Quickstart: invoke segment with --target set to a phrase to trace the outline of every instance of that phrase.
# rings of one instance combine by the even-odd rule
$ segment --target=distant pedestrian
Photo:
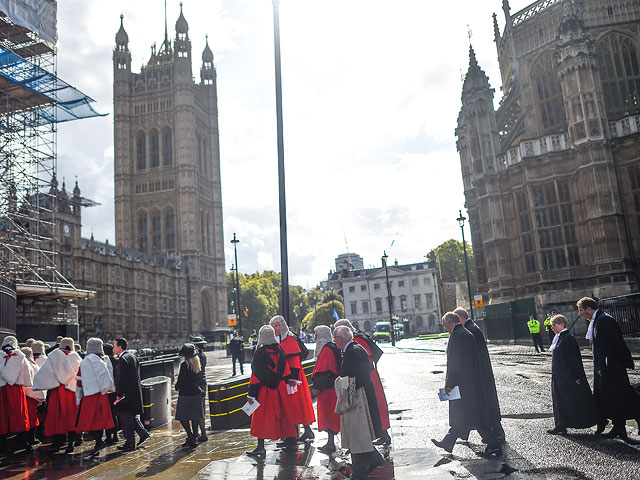
[[[204,415],[201,421],[195,426],[200,428],[200,435],[197,434],[197,427],[194,433],[200,442],[204,442],[208,440],[206,433],[205,423],[206,411],[206,403],[208,388],[207,386],[206,375],[207,357],[205,351],[208,342],[201,336],[197,336],[192,338],[192,342],[196,349],[196,354],[200,362],[201,370],[201,374],[203,381],[204,394],[202,398],[203,409]]]
[[[33,386],[33,390],[48,390],[47,403],[47,411],[45,420],[44,435],[53,438],[50,453],[56,453],[67,440],[66,454],[73,452],[78,437],[75,430],[75,424],[77,416],[76,389],[76,376],[81,360],[78,354],[74,352],[74,343],[72,338],[66,337],[61,339],[59,346],[51,352],[39,371],[35,374]]]
[[[293,393],[287,397],[287,406],[294,424],[302,424],[305,432],[296,440],[303,442],[313,440],[315,436],[310,427],[315,421],[315,415],[309,386],[301,363],[308,354],[308,349],[289,328],[283,316],[277,315],[270,320],[270,324],[274,329],[277,338],[286,356],[289,367],[292,374],[286,379]]]
[[[546,318],[544,322],[545,331],[546,331],[548,336],[550,345],[553,341],[555,337],[555,334],[552,328],[552,324],[551,320],[554,315],[556,315],[555,309],[554,311],[548,313]]]
[[[568,320],[562,315],[556,315],[551,318],[552,329],[556,333],[550,349],[552,353],[552,396],[555,427],[546,433],[563,435],[567,433],[567,428],[589,428],[597,423],[597,412],[594,399],[585,374],[579,347],[575,337],[567,330]]]
[[[532,315],[531,315],[527,324],[530,333],[532,338],[535,349],[537,353],[544,352],[544,350],[540,334],[540,322]]]
[[[450,335],[447,347],[447,369],[445,381],[445,390],[448,395],[454,387],[458,387],[460,395],[459,399],[449,401],[449,421],[450,429],[442,441],[432,440],[435,445],[451,453],[456,442],[463,434],[475,429],[487,443],[484,455],[498,455],[502,453],[498,440],[494,432],[487,423],[483,416],[483,404],[479,370],[477,363],[478,356],[476,342],[473,334],[461,325],[459,316],[453,312],[447,312],[442,318],[444,328]]]
[[[370,418],[378,412],[375,393],[371,380],[368,354],[362,346],[353,340],[353,332],[346,326],[337,326],[332,334],[335,345],[343,352],[340,375],[336,380],[335,385],[337,400],[335,412],[341,415],[340,429],[341,433],[341,447],[350,450],[353,470],[352,480],[362,480],[368,478],[368,474],[383,464],[384,460],[373,444],[373,440],[380,434],[375,430]]]
[[[112,418],[114,424],[113,428],[105,431],[105,435],[106,437],[105,442],[110,445],[118,441],[117,432],[120,431],[117,411],[117,407],[114,402],[116,401],[117,395],[115,391],[108,393],[109,402]],[[110,362],[112,366],[112,370],[114,377],[114,383],[115,379],[116,365],[117,361],[115,357],[114,358],[113,344],[109,343],[103,343],[103,349],[105,356]]]
[[[505,442],[505,433],[501,423],[501,415],[499,403],[492,366],[485,338],[481,330],[469,316],[465,309],[458,307],[453,311],[460,317],[460,322],[466,330],[472,333],[476,341],[477,353],[477,364],[479,369],[480,381],[480,387],[482,392],[483,410],[485,421],[492,430],[500,443]],[[463,439],[467,439],[468,435],[462,435]]]
[[[263,459],[266,454],[264,439],[286,439],[284,451],[296,452],[296,440],[297,430],[290,416],[292,412],[287,406],[288,394],[286,379],[291,373],[285,354],[278,342],[273,327],[269,325],[265,325],[260,328],[257,340],[257,348],[251,364],[252,373],[250,379],[247,400],[251,406],[257,401],[260,405],[252,414],[250,434],[258,439],[258,446],[247,455]]]
[[[590,297],[583,297],[577,303],[579,315],[590,321],[586,338],[592,341],[592,347],[594,366],[594,394],[598,415],[596,436],[602,434],[610,418],[613,422],[613,428],[603,437],[608,438],[621,437],[624,441],[629,441],[626,431],[626,420],[638,417],[640,405],[640,397],[631,387],[626,369],[634,369],[634,363],[631,353],[624,340],[620,327],[615,319],[600,309],[598,303]]]
[[[328,432],[328,442],[317,450],[328,454],[335,451],[335,435],[340,432],[340,416],[335,411],[337,399],[334,384],[336,379],[340,374],[340,367],[342,360],[342,355],[336,344],[332,342],[332,335],[330,327],[323,325],[317,325],[314,330],[316,341],[315,355],[316,361],[312,376],[313,388],[317,393],[317,410],[318,430]]]
[[[91,338],[87,341],[85,358],[81,361],[76,378],[77,382],[76,395],[79,405],[76,427],[77,433],[88,432],[95,443],[93,452],[94,454],[107,445],[102,438],[105,430],[109,431],[114,427],[108,394],[115,391],[114,374],[112,365],[109,359],[104,355],[103,344],[102,340],[98,338]]]
[[[22,449],[31,450],[31,446],[28,441],[28,433],[31,428],[25,387],[31,387],[33,380],[32,372],[25,354],[19,349],[16,337],[7,335],[2,342],[2,351],[0,355],[0,403],[0,413],[4,418],[0,419],[0,435],[15,433]]]
[[[369,359],[371,379],[375,392],[376,400],[379,414],[372,417],[374,424],[374,428],[378,436],[374,441],[374,445],[389,445],[391,442],[391,438],[388,432],[390,425],[390,421],[388,409],[388,404],[380,376],[377,369],[378,363],[383,353],[382,349],[365,333],[361,331],[357,331],[353,324],[347,319],[340,319],[334,323],[334,328],[343,325],[348,327],[352,332],[354,336],[354,340],[367,351]],[[376,424],[379,416],[380,425]]]
[[[243,374],[243,365],[244,355],[243,356],[244,343],[243,341],[234,330],[233,338],[229,343],[229,349],[232,356],[232,363],[233,367],[232,376],[236,376],[236,362],[239,362],[240,373]]]
[[[47,357],[51,352],[60,347],[61,342],[63,338],[62,336],[58,336],[56,339],[55,343],[53,346],[47,347],[46,352]]]
[[[140,380],[139,363],[135,355],[127,351],[127,341],[123,338],[116,338],[114,342],[114,353],[119,356],[116,365],[115,380],[119,421],[126,441],[117,448],[126,451],[132,451],[136,449],[135,432],[139,437],[138,446],[151,437],[137,417],[143,413],[142,391]]]
[[[200,362],[193,344],[187,343],[182,346],[179,352],[180,356],[184,357],[184,361],[180,366],[179,374],[174,388],[178,391],[178,399],[175,417],[182,425],[187,435],[187,439],[182,445],[182,447],[193,448],[197,445],[198,441],[206,441],[206,437],[200,440],[197,436],[197,426],[201,421],[204,422],[204,412],[202,400],[204,393],[204,379],[201,373],[201,367]]]
[[[41,422],[38,410],[46,400],[46,392],[42,391],[34,391],[32,386],[25,386],[24,388],[26,396],[29,418],[30,429],[28,435],[28,442],[33,446],[40,442],[36,437],[36,433]],[[21,350],[26,357],[28,366],[29,366],[31,379],[33,379],[40,368],[33,358],[33,350],[29,347],[23,347]],[[32,347],[35,342],[32,342]]]

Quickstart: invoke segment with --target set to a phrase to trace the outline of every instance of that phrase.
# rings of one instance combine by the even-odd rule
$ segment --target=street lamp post
[[[290,300],[289,293],[288,264],[287,233],[286,210],[285,181],[283,126],[282,93],[280,46],[279,13],[279,0],[273,0],[274,26],[274,50],[275,72],[276,105],[277,127],[278,167],[279,191],[280,244],[281,264],[281,309],[280,313],[288,320]]]
[[[468,290],[470,313],[470,318],[473,319],[473,300],[471,294],[471,289],[469,272],[467,252],[466,248],[466,244],[464,234],[464,226],[466,219],[462,214],[461,210],[459,210],[459,216],[457,219],[461,229],[464,254],[465,261],[466,275]]]
[[[388,297],[388,301],[390,324],[390,334],[391,338],[392,346],[395,346],[395,333],[393,317],[392,300],[391,293],[391,289],[389,281],[387,262],[388,258],[385,250],[382,259],[382,263],[385,270],[386,282]]]
[[[236,233],[234,233],[231,242],[234,247],[235,266],[236,300],[236,317],[238,321],[238,336],[241,337],[242,335],[242,322],[240,304],[240,295],[239,278],[238,271],[237,248],[237,244],[239,241],[236,237]]]

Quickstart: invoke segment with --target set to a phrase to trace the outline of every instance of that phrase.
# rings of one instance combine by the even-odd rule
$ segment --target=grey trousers
[[[119,415],[120,422],[125,440],[125,445],[135,446],[135,434],[136,432],[140,438],[145,437],[148,433],[136,415],[130,413],[122,412]]]

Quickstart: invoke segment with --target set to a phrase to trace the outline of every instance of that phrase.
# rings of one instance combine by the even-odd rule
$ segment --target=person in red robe
[[[284,352],[278,343],[273,327],[265,325],[259,329],[257,348],[251,364],[252,372],[249,383],[248,402],[251,406],[257,401],[259,406],[252,416],[250,434],[258,438],[258,446],[247,455],[259,458],[264,458],[266,454],[264,439],[272,439],[287,438],[288,440],[285,450],[295,452],[297,431],[294,424],[288,416],[287,404],[288,394],[285,379],[292,375]]]
[[[93,454],[106,446],[106,442],[102,439],[104,431],[114,428],[108,394],[115,391],[114,376],[111,362],[104,354],[102,339],[96,338],[90,338],[87,342],[85,358],[81,361],[76,378],[77,383],[76,390],[76,396],[79,402],[79,407],[75,430],[79,433],[88,431],[95,442]]]
[[[34,377],[33,390],[48,390],[47,412],[44,431],[45,436],[53,437],[50,453],[56,453],[67,439],[68,443],[65,453],[72,453],[78,437],[75,430],[75,425],[77,417],[76,388],[76,375],[80,364],[81,358],[75,351],[73,338],[66,337],[61,340],[60,346],[51,352],[41,368]]]
[[[334,328],[341,326],[346,326],[351,329],[354,335],[354,341],[360,344],[368,353],[371,372],[371,379],[375,390],[381,424],[382,432],[381,436],[373,442],[376,445],[388,445],[392,442],[388,430],[390,427],[390,422],[387,399],[386,398],[380,376],[377,370],[377,364],[383,352],[378,346],[366,333],[356,330],[349,319],[340,319],[334,324]]]
[[[301,364],[308,354],[308,350],[295,334],[291,332],[283,316],[277,315],[270,320],[270,324],[274,329],[276,337],[285,353],[291,374],[285,379],[291,392],[286,401],[287,411],[291,413],[291,418],[294,424],[302,424],[305,432],[296,440],[300,442],[312,441],[315,436],[310,427],[315,421],[315,416],[310,389]]]
[[[30,428],[28,409],[25,387],[31,387],[33,378],[24,353],[19,349],[16,337],[7,335],[2,342],[2,352],[0,356],[0,384],[4,399],[3,409],[6,419],[0,423],[5,424],[6,433],[13,433],[17,434],[19,445],[26,450],[31,450],[31,446],[28,441],[28,432]]]
[[[29,443],[33,446],[41,442],[36,437],[36,431],[40,423],[38,408],[43,404],[46,398],[45,392],[41,391],[35,391],[30,387],[25,387],[30,427],[28,438]],[[39,369],[39,367],[34,358],[32,348],[28,347],[23,347],[21,350],[25,355],[30,372],[32,380]]]
[[[337,346],[331,340],[332,333],[330,327],[323,325],[317,325],[314,330],[316,341],[315,356],[317,360],[312,374],[313,390],[317,391],[317,406],[318,430],[328,432],[328,443],[317,450],[328,454],[335,451],[335,436],[340,430],[340,416],[335,411],[337,398],[334,386],[335,379],[340,375],[341,353]]]

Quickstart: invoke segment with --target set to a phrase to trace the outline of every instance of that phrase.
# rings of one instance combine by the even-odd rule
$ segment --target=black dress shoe
[[[444,442],[433,439],[431,439],[432,443],[438,447],[443,449],[449,453],[451,453],[453,449],[453,446],[446,445]]]
[[[252,451],[246,453],[248,456],[260,459],[264,459],[266,456],[266,451],[264,448],[260,449],[261,448],[257,448]]]
[[[556,426],[555,428],[547,430],[547,433],[553,435],[565,435],[568,433],[567,432],[566,428]]]
[[[99,451],[107,446],[107,444],[105,441],[101,440],[97,440],[95,445],[91,453],[94,454],[98,453]]]
[[[319,451],[323,453],[328,454],[332,453],[336,451],[336,448],[334,444],[330,444],[328,443],[323,446],[318,448],[318,452]]]
[[[146,433],[146,435],[141,436],[137,444],[137,446],[139,446],[148,439],[150,438],[150,434],[148,433]]]
[[[126,444],[127,443],[117,446],[117,449],[127,452],[134,451],[136,447],[132,444]]]
[[[384,432],[380,437],[372,442],[375,445],[384,445],[386,446],[391,444],[391,438],[387,432]]]
[[[486,450],[480,455],[486,457],[487,457],[495,455],[498,456],[502,454],[502,450],[499,446],[491,448],[492,447],[487,446]]]
[[[602,435],[602,438],[611,439],[618,438],[618,437],[626,441],[630,440],[629,439],[625,428],[624,427],[620,428],[614,427],[607,433]]]
[[[597,426],[597,428],[594,434],[597,436],[601,435],[604,431],[608,423],[608,420],[605,424],[599,423]]]
[[[297,442],[302,443],[306,442],[307,441],[312,441],[315,437],[315,436],[311,430],[306,431],[304,434],[297,438]]]
[[[297,442],[295,437],[292,437],[287,439],[287,441],[285,445],[282,449],[282,451],[287,452],[296,452],[297,450]]]

